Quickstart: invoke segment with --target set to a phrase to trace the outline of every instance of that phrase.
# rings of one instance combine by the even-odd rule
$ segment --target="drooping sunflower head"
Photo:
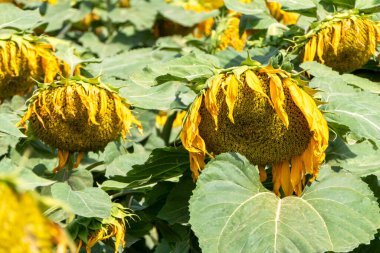
[[[279,194],[281,188],[285,195],[289,195],[293,193],[300,194],[306,182],[306,174],[311,174],[312,181],[317,175],[320,165],[324,159],[328,141],[328,129],[327,124],[312,97],[301,88],[303,81],[292,78],[291,74],[279,69],[274,69],[270,66],[262,67],[253,67],[243,66],[230,71],[225,71],[209,79],[207,83],[208,87],[194,101],[189,111],[182,130],[181,139],[184,146],[190,153],[190,166],[195,179],[205,165],[204,160],[206,156],[212,157],[223,152],[238,152],[246,156],[250,162],[259,166],[261,180],[266,181],[265,166],[270,165],[272,169],[275,193]]]
[[[59,225],[54,223],[44,216],[40,204],[41,204],[34,192],[25,192],[21,193],[15,190],[11,185],[4,181],[0,181],[0,248],[2,252],[23,252],[27,253],[36,252],[65,252],[70,243],[67,235]]]
[[[306,35],[307,40],[304,51],[303,61],[312,61],[314,60],[331,67],[335,70],[341,72],[350,72],[363,66],[375,53],[377,44],[380,42],[380,28],[379,24],[369,19],[368,16],[358,15],[351,12],[337,14],[324,20],[314,29]]]
[[[212,42],[216,50],[223,50],[227,48],[227,47],[231,47],[238,51],[242,51],[245,45],[247,40],[247,36],[248,36],[245,30],[241,36],[239,31],[240,17],[242,15],[236,12],[231,12],[225,17],[220,19],[216,28],[212,35]]]
[[[21,95],[31,90],[36,83],[36,81],[51,82],[58,76],[67,76],[70,72],[69,66],[61,60],[56,57],[52,52],[52,46],[41,39],[32,36],[24,35],[8,34],[1,37],[0,42],[0,100],[15,95]]]
[[[285,25],[289,25],[296,24],[300,16],[298,13],[287,12],[287,11],[282,10],[282,5],[276,2],[269,2],[267,1],[266,3],[267,7],[269,10],[271,15],[278,21],[284,24]]]
[[[21,125],[25,125],[25,122],[29,120],[29,126],[34,135],[49,145],[59,149],[60,166],[62,162],[64,166],[68,160],[69,153],[77,152],[98,151],[103,149],[110,142],[118,139],[120,137],[125,138],[133,124],[136,125],[142,131],[141,124],[132,113],[129,104],[115,92],[97,78],[90,79],[78,77],[74,77],[69,79],[64,79],[57,81],[39,89],[38,91],[31,99],[28,110],[20,122]]]
[[[121,204],[117,203],[112,203],[111,217],[101,220],[101,225],[100,229],[96,230],[91,230],[88,236],[87,241],[85,245],[86,252],[91,253],[91,248],[97,243],[111,238],[115,239],[114,247],[115,253],[119,252],[119,246],[125,247],[125,239],[124,241],[126,230],[126,223],[127,219],[137,217],[130,209],[124,208]],[[79,240],[78,247],[78,251],[82,246],[84,241]]]
[[[167,20],[163,20],[156,24],[155,33],[156,35],[163,36],[176,34],[185,35],[192,33],[195,37],[200,38],[204,36],[208,37],[211,33],[212,28],[214,24],[214,18],[209,18],[192,27],[185,27],[172,21]],[[167,3],[181,7],[185,10],[200,13],[209,12],[213,10],[217,9],[224,5],[224,1],[196,0],[166,0]]]

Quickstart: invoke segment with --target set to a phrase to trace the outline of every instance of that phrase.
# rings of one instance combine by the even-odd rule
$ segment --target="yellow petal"
[[[366,25],[368,30],[368,34],[369,48],[372,55],[375,55],[376,51],[377,42],[376,41],[376,32],[371,21],[365,20],[364,21]]]
[[[336,56],[337,54],[337,52],[341,38],[342,28],[342,23],[340,22],[333,25],[333,37],[331,42],[332,44],[333,50],[335,54]]]
[[[208,111],[213,118],[215,125],[215,129],[219,128],[218,127],[218,109],[219,111],[217,104],[217,95],[220,89],[221,85],[222,84],[224,75],[220,74],[213,79],[210,86],[205,93],[205,106]]]
[[[285,161],[281,162],[281,180],[280,178],[281,183],[281,187],[286,197],[292,195],[293,191],[292,182],[291,184],[290,175],[290,170],[289,163],[287,160],[283,160]]]
[[[317,54],[319,59],[322,64],[324,64],[323,56],[324,44],[324,35],[323,31],[319,33],[318,34],[318,39]]]
[[[226,93],[226,100],[227,106],[229,110],[228,115],[228,117],[233,124],[234,122],[233,114],[234,108],[234,107],[238,92],[238,87],[239,83],[235,75],[233,74],[228,76],[225,82],[227,86]]]
[[[302,194],[302,179],[304,178],[305,172],[304,174],[304,169],[302,159],[300,156],[296,156],[292,158],[291,165],[292,166],[290,176],[290,180],[294,190],[298,197],[299,196]]]
[[[58,153],[59,163],[57,167],[52,171],[55,173],[56,173],[65,167],[69,161],[69,153],[70,155],[69,151],[65,151],[58,149]]]
[[[280,163],[272,165],[272,169],[273,183],[273,191],[276,195],[280,196],[280,192],[279,190],[281,186],[281,176],[282,168],[282,164],[280,161]]]
[[[283,89],[281,78],[277,75],[273,74],[269,75],[270,79],[270,91],[271,99],[277,114],[286,127],[290,126],[289,125],[289,121],[288,116],[284,108],[285,103],[285,95]]]
[[[261,182],[265,182],[267,179],[267,174],[265,168],[265,166],[260,165],[258,166],[260,179]]]
[[[313,61],[315,57],[317,49],[317,35],[313,35],[311,39],[310,49],[309,54],[309,61]]]
[[[267,98],[270,102],[272,104],[271,100],[269,98],[265,92],[263,91],[262,86],[261,80],[258,77],[253,71],[249,70],[248,69],[245,73],[246,81],[247,85],[253,90],[259,93],[263,96]]]

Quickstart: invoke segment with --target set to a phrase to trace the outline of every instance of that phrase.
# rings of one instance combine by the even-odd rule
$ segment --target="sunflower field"
[[[301,253],[338,252],[380,253],[380,0],[71,0],[0,0],[0,253]]]

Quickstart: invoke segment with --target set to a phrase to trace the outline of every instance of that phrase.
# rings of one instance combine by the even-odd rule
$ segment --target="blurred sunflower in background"
[[[30,100],[28,109],[19,124],[26,126],[26,122],[29,121],[30,131],[37,137],[47,144],[58,149],[59,165],[55,168],[54,172],[56,172],[64,167],[69,161],[69,157],[70,153],[79,152],[74,168],[78,166],[82,157],[84,152],[91,151],[101,151],[109,142],[117,140],[121,136],[124,140],[129,132],[132,125],[136,125],[142,134],[142,128],[141,124],[132,113],[129,104],[113,90],[107,85],[103,83],[97,78],[87,78],[75,76],[71,78],[59,80],[52,83],[41,86]]]
[[[285,25],[291,25],[296,24],[300,16],[298,13],[289,12],[282,10],[282,5],[276,2],[274,2],[266,1],[267,8],[269,9],[271,15],[278,21]]]
[[[297,78],[293,78],[291,74],[283,70],[274,69],[270,66],[243,66],[222,71],[207,81],[207,87],[194,101],[190,108],[181,133],[181,139],[184,146],[190,153],[190,166],[195,180],[205,165],[204,159],[225,152],[238,152],[244,155],[254,164],[258,165],[262,182],[266,180],[266,166],[271,164],[274,184],[273,191],[280,196],[280,187],[285,197],[294,193],[300,195],[306,183],[311,182],[317,177],[320,165],[324,161],[328,140],[328,126],[322,114],[319,110],[314,100],[308,93],[312,94],[316,92],[308,87],[303,87],[305,82]],[[306,175],[310,176],[309,181]]]
[[[297,46],[295,47],[303,46],[303,61],[317,61],[328,66],[337,71],[342,73],[347,72],[351,72],[360,68],[369,61],[370,58],[376,54],[376,48],[380,40],[380,27],[378,22],[371,21],[369,15],[363,15],[357,14],[354,10],[341,13],[337,13],[320,22],[304,36],[297,38],[295,42]]]
[[[156,37],[177,34],[185,35],[191,33],[196,37],[200,38],[204,36],[208,37],[211,33],[212,28],[215,22],[214,18],[210,18],[202,22],[201,22],[193,27],[185,27],[172,21],[168,20],[159,20],[156,24],[154,29],[154,33]],[[202,0],[166,0],[167,3],[175,6],[179,6],[185,10],[194,12],[199,13],[206,13],[218,9],[224,5],[224,1],[216,0],[218,1]]]
[[[64,62],[58,58],[53,53],[53,46],[41,38],[25,34],[17,34],[13,31],[6,32],[1,35],[0,42],[0,60],[1,64],[0,69],[0,100],[17,95],[22,95],[31,91],[36,83],[36,81],[45,82],[45,83],[50,82],[61,76],[68,76],[70,73],[70,67]]]
[[[44,206],[36,192],[31,191],[19,192],[12,183],[0,179],[0,246],[1,252],[16,252],[29,253],[42,252],[40,253],[49,252],[66,253],[68,248],[74,249],[73,245],[65,231],[61,227],[44,216],[42,207]]]

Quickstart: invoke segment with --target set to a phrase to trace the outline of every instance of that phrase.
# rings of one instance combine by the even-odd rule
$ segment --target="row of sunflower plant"
[[[380,247],[380,183],[379,179],[380,109],[380,0],[300,0],[296,1],[270,0],[58,0],[5,0],[0,5],[0,252],[152,252],[156,253],[215,252],[378,252]]]

